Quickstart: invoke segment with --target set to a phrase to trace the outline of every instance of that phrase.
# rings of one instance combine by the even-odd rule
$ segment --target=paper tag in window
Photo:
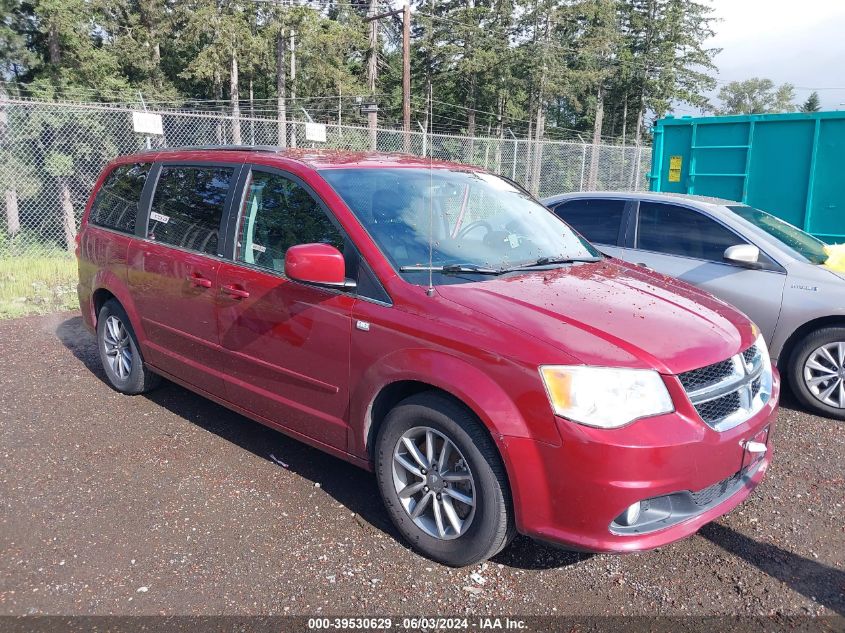
[[[512,233],[508,235],[507,239],[511,248],[514,249],[518,247],[519,245],[519,239],[517,235],[513,233]]]
[[[252,247],[253,250],[258,252],[261,253],[265,253],[266,251],[266,247],[257,244],[253,244]]]
[[[150,218],[155,221],[165,224],[169,223],[169,216],[164,215],[153,211],[150,214]]]

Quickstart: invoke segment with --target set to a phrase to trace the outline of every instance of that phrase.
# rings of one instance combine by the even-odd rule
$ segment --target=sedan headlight
[[[601,428],[617,428],[640,418],[674,412],[673,402],[660,375],[656,371],[648,370],[578,366],[541,366],[540,371],[554,414],[581,424]]]

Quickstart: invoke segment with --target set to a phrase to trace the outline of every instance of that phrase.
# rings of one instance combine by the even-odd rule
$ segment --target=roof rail
[[[162,148],[150,148],[149,152],[160,153],[189,151],[244,151],[267,152],[278,152],[282,150],[280,146],[266,145],[198,145],[196,146],[181,146]]]

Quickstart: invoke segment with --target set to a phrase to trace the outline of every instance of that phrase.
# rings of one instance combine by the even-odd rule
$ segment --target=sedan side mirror
[[[759,247],[749,244],[742,244],[729,247],[725,250],[723,257],[725,261],[750,269],[760,269],[764,266],[759,262],[760,252]]]
[[[285,256],[285,275],[294,280],[320,286],[338,288],[355,288],[356,282],[345,279],[345,264],[344,257],[338,249],[330,245],[321,243],[310,243],[293,246],[287,249]]]

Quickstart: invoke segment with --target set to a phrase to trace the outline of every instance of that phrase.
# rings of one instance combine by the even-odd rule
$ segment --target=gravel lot
[[[766,480],[744,505],[690,539],[656,551],[623,556],[574,554],[553,549],[520,537],[493,561],[470,569],[454,570],[430,562],[407,549],[389,523],[371,474],[310,448],[169,383],[147,396],[123,397],[105,384],[92,338],[83,327],[79,315],[72,312],[0,322],[0,614],[275,614],[404,615],[473,614],[606,614],[845,615],[845,424],[797,411],[787,399],[774,437],[776,458]]]

